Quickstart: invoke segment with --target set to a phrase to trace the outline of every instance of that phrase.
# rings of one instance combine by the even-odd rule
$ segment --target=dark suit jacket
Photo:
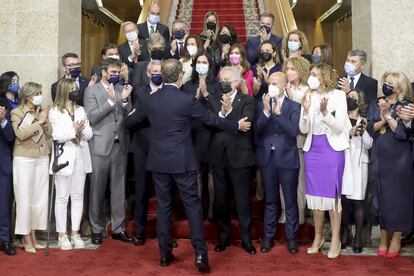
[[[7,123],[5,127],[3,129],[0,125],[0,170],[4,171],[3,172],[3,173],[10,174],[12,173],[12,156],[13,144],[15,136],[12,126],[12,124],[10,114],[10,110],[6,109],[6,115]],[[5,106],[4,102],[3,104],[3,99],[1,99],[0,102],[0,106]]]
[[[133,70],[132,79],[130,82],[135,90],[139,87],[147,85],[149,85],[149,79],[147,75],[147,68],[150,61],[146,60],[147,61],[143,61],[136,63]]]
[[[142,121],[134,125],[134,122],[128,118],[125,121],[125,126],[130,129],[132,134],[132,138],[130,146],[129,151],[135,154],[148,155],[149,146],[150,140],[150,124],[148,118],[146,118]],[[143,85],[145,86],[138,87],[134,92],[133,98],[134,102],[133,106],[137,109],[145,97],[150,97],[151,87],[148,85]]]
[[[160,23],[158,23],[156,28],[156,32],[158,32],[164,37],[166,45],[167,44],[169,44],[170,40],[170,34],[169,29],[167,26]],[[139,39],[143,39],[147,40],[149,37],[148,27],[147,20],[146,22],[138,24],[137,25],[139,33],[138,36]]]
[[[255,159],[251,139],[248,133],[239,132],[237,133],[233,133],[217,130],[212,130],[212,134],[209,149],[209,157],[210,163],[221,168],[223,166],[222,161],[224,150],[226,153],[229,161],[232,167],[239,168],[253,166],[255,163]],[[227,115],[227,118],[231,120],[237,121],[245,117],[248,117],[248,121],[253,122],[255,118],[256,108],[256,104],[254,98],[241,93],[237,92],[232,105],[233,109],[231,113]],[[220,101],[222,96],[220,93],[219,95],[208,97],[209,108],[213,111],[214,114],[219,114],[221,107],[221,103]]]
[[[378,81],[362,73],[354,89],[358,89],[363,91],[365,95],[366,101],[367,105],[368,104],[373,100],[377,99],[378,85]]]
[[[268,119],[263,111],[263,103],[261,100],[258,104],[258,108],[257,119],[254,126],[255,131],[256,153],[256,157],[257,165],[261,167],[266,165],[273,147],[275,148],[277,159],[276,167],[283,169],[299,169],[300,165],[296,138],[299,133],[299,124],[301,105],[285,97],[281,109],[281,114],[278,116],[272,113]]]
[[[259,59],[259,53],[260,49],[259,48],[261,41],[261,40],[260,36],[257,36],[253,37],[249,37],[247,41],[246,49],[247,53],[247,58],[250,64],[253,65],[257,63]],[[274,42],[279,50],[280,54],[281,46],[283,38],[272,34],[271,35],[269,39]]]
[[[128,58],[131,54],[131,50],[128,42],[126,42],[118,46],[118,50],[121,61],[127,64],[129,68],[134,68],[135,63],[128,60]],[[138,61],[142,61],[151,59],[150,58],[150,56],[148,52],[147,41],[144,39],[139,39],[139,41],[141,52],[140,56],[138,57]]]
[[[84,106],[83,100],[84,98],[85,90],[88,86],[90,81],[90,78],[79,76],[79,92],[80,90],[79,100],[77,103],[78,105],[83,106]],[[51,89],[52,100],[54,101],[56,97],[58,83],[61,79],[56,82],[52,84]]]
[[[177,174],[184,173],[197,170],[198,165],[193,146],[191,136],[191,120],[196,119],[200,120],[205,124],[235,132],[239,129],[237,122],[232,121],[220,118],[206,109],[193,97],[186,94],[173,85],[165,85],[162,89],[148,97],[143,97],[141,102],[138,107],[136,112],[126,120],[133,120],[127,124],[132,125],[136,124],[148,117],[151,127],[151,137],[148,157],[147,162],[147,170],[160,173]]]

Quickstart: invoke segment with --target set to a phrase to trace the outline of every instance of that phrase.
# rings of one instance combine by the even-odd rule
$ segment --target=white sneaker
[[[75,234],[77,235],[73,235],[71,236],[71,240],[72,246],[76,249],[81,249],[85,248],[85,244],[83,240],[81,238],[79,234]]]
[[[72,250],[72,246],[70,241],[69,240],[67,235],[65,235],[63,236],[58,238],[58,246],[59,246],[61,250]]]

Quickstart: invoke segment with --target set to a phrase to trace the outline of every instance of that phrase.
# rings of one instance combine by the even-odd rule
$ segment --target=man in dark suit
[[[338,84],[340,89],[347,93],[351,90],[355,89],[362,90],[365,95],[366,103],[369,104],[373,100],[377,100],[378,81],[362,73],[362,69],[363,70],[367,61],[367,53],[362,50],[356,49],[348,52],[347,60],[344,66],[345,71],[347,76],[339,79]]]
[[[260,45],[263,41],[270,40],[275,43],[280,53],[283,37],[277,36],[271,33],[271,29],[274,23],[275,19],[273,13],[262,13],[259,18],[260,24],[259,35],[253,37],[249,37],[247,41],[246,49],[247,53],[247,58],[250,64],[253,65],[257,63],[259,59]]]
[[[293,254],[297,253],[299,250],[295,240],[297,232],[299,228],[299,218],[297,198],[297,192],[299,169],[300,166],[296,138],[299,133],[299,122],[301,105],[285,97],[287,81],[286,75],[281,72],[276,72],[269,76],[269,92],[263,96],[263,100],[258,103],[258,107],[257,120],[255,125],[256,157],[257,164],[260,169],[265,199],[264,222],[264,237],[261,244],[261,252],[269,252],[273,246],[277,222],[277,201],[281,184],[286,207],[286,219],[285,232],[288,243],[288,251]]]
[[[134,244],[137,245],[142,245],[145,243],[146,237],[145,229],[147,224],[147,217],[151,183],[151,172],[146,169],[146,163],[148,155],[150,139],[150,125],[147,118],[130,129],[133,131],[133,137],[130,146],[130,150],[133,154],[135,179],[135,201],[134,218],[136,234]],[[138,106],[142,98],[148,97],[159,90],[162,86],[162,83],[158,82],[158,78],[153,76],[161,76],[161,60],[152,60],[148,65],[146,73],[147,73],[147,78],[150,79],[150,83],[139,87],[134,91],[133,98],[134,104]],[[128,122],[131,122],[126,119],[126,127],[129,127]]]
[[[146,168],[151,171],[155,187],[157,199],[157,232],[161,257],[160,266],[168,266],[174,259],[170,242],[171,238],[172,190],[172,182],[174,181],[179,189],[181,198],[184,203],[191,233],[191,241],[196,253],[195,264],[199,272],[210,272],[205,239],[201,202],[197,195],[197,172],[198,164],[192,143],[191,134],[191,121],[196,118],[206,124],[236,132],[239,128],[243,131],[247,131],[251,125],[244,120],[232,121],[221,118],[207,110],[193,97],[179,90],[182,83],[183,74],[181,63],[174,59],[168,59],[162,65],[162,75],[164,82],[163,88],[147,97],[143,97],[129,119],[135,124],[140,122],[147,117],[151,126],[151,138]]]
[[[138,38],[147,40],[148,39],[150,34],[158,32],[160,34],[164,37],[166,43],[169,44],[170,38],[170,34],[169,29],[167,26],[160,23],[160,8],[158,4],[154,3],[150,7],[148,11],[148,17],[146,22],[138,24]],[[170,48],[168,44],[166,48]]]
[[[229,200],[230,190],[233,190],[234,197],[236,205],[240,228],[240,234],[242,242],[242,247],[250,254],[255,254],[256,250],[251,241],[251,210],[250,187],[250,175],[252,167],[255,164],[253,148],[251,142],[251,137],[246,133],[239,132],[233,133],[217,130],[212,130],[209,151],[209,160],[212,166],[212,170],[214,186],[214,208],[215,212],[214,216],[217,220],[219,233],[219,242],[215,248],[216,252],[224,251],[230,242],[231,227],[230,208]],[[208,98],[209,108],[216,114],[236,121],[246,117],[250,120],[254,119],[256,107],[254,98],[237,91],[237,87],[241,80],[240,71],[234,67],[224,67],[219,74],[222,93],[218,93],[216,97],[212,96]]]
[[[92,228],[92,243],[98,245],[102,243],[102,233],[106,226],[103,220],[103,210],[104,198],[108,179],[110,179],[112,239],[120,240],[126,242],[132,243],[133,239],[129,237],[125,230],[125,210],[124,206],[125,196],[125,189],[126,167],[128,150],[129,138],[128,130],[124,127],[124,119],[132,107],[129,96],[132,90],[130,85],[123,86],[117,85],[121,68],[121,62],[116,59],[108,58],[102,64],[102,80],[97,84],[87,88],[85,95],[85,110],[93,131],[93,137],[89,142],[93,172],[90,177],[90,188],[89,217]]]
[[[178,60],[179,60],[183,57],[185,45],[185,41],[188,35],[188,26],[186,22],[180,19],[178,19],[173,22],[172,27],[172,40],[170,44],[171,49],[170,50],[167,54],[166,58],[174,58]]]
[[[75,80],[77,85],[79,89],[79,95],[77,104],[83,107],[83,101],[85,90],[88,86],[95,84],[95,80],[92,80],[86,77],[81,76],[81,63],[78,55],[74,53],[68,53],[62,56],[62,65],[64,74],[64,78],[71,78]],[[51,92],[52,100],[54,101],[56,96],[57,90],[57,86],[60,80],[52,84],[51,88]]]
[[[135,64],[134,68],[131,82],[135,90],[138,87],[148,85],[149,83],[149,79],[147,75],[147,68],[150,60],[163,60],[165,55],[165,40],[161,35],[157,34],[151,34],[148,43],[148,51],[151,57],[149,60],[142,61]]]
[[[10,117],[10,106],[5,98],[0,98],[0,248],[7,255],[15,255],[16,251],[12,245],[11,236],[11,226],[12,204],[13,195],[12,182],[12,153],[14,138],[15,138]]]
[[[123,23],[123,28],[125,36],[127,42],[124,43],[118,46],[119,51],[119,55],[122,62],[126,63],[131,70],[132,70],[137,62],[142,61],[149,60],[150,57],[147,48],[147,41],[144,39],[138,39],[138,29],[136,24],[130,21],[128,21]]]

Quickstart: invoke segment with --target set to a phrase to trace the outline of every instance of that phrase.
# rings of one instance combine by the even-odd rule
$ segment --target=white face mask
[[[186,48],[188,52],[191,57],[195,56],[197,54],[197,50],[198,50],[197,46],[192,45],[188,45]]]
[[[129,42],[133,42],[137,40],[138,39],[138,35],[137,32],[133,31],[135,32],[130,32],[126,33],[126,38]]]
[[[319,88],[320,84],[320,82],[317,77],[310,75],[308,79],[307,83],[310,89],[315,90]]]
[[[160,16],[150,14],[148,18],[148,21],[152,24],[157,24],[160,20]]]
[[[268,89],[268,93],[269,97],[274,98],[275,98],[279,95],[280,91],[278,87],[274,85],[269,85]]]
[[[288,41],[288,47],[289,51],[294,52],[298,51],[300,47],[300,42],[296,41]]]
[[[42,102],[42,97],[41,95],[37,95],[36,97],[35,95],[31,101],[35,106],[40,106]]]

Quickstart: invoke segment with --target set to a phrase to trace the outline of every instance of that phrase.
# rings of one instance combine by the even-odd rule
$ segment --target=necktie
[[[354,77],[351,77],[350,80],[351,80],[350,85],[350,89],[353,90],[354,88]]]
[[[153,25],[151,25],[150,28],[150,32],[151,34],[155,33],[155,29]]]
[[[178,42],[179,44],[178,52],[180,59],[182,56],[183,46],[184,42]]]

